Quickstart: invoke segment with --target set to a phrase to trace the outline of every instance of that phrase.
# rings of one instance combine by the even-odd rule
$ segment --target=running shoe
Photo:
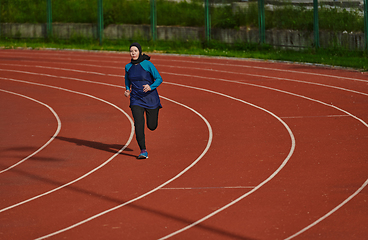
[[[146,150],[142,150],[139,156],[138,155],[138,159],[147,159],[148,157],[148,152]]]

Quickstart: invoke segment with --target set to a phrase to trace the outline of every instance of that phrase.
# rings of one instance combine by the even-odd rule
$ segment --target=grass
[[[195,55],[212,56],[244,58],[285,61],[303,63],[309,63],[343,67],[355,69],[361,71],[368,71],[368,53],[360,51],[349,51],[342,48],[326,49],[307,49],[298,51],[277,49],[271,46],[247,43],[238,43],[231,45],[212,41],[208,43],[197,42],[155,41],[140,41],[144,52],[148,53],[157,52],[162,53]],[[130,40],[117,40],[119,41],[104,40],[102,47],[97,40],[79,37],[76,37],[68,40],[53,39],[49,40],[37,39],[0,39],[0,48],[8,48],[12,49],[21,48],[43,49],[47,48],[62,49],[77,49],[106,51],[124,51],[128,52],[129,47],[132,41]]]
[[[203,0],[192,0],[189,2],[183,1],[178,3],[165,0],[156,0],[157,12],[157,24],[168,26],[181,26],[204,27],[204,11]],[[150,24],[150,0],[103,0],[103,13],[105,26],[112,24]],[[265,15],[265,23],[266,29],[272,29],[313,30],[313,10],[305,7],[297,7],[289,5],[285,5],[272,10],[266,6]],[[47,13],[46,0],[0,0],[0,21],[4,23],[45,23]],[[54,0],[52,3],[52,22],[71,23],[93,23],[97,22],[97,0]],[[319,4],[319,28],[322,30],[356,32],[364,32],[364,20],[362,15],[357,8],[353,9],[343,8],[332,8]],[[236,11],[233,10],[231,6],[211,7],[211,23],[213,28],[226,28],[237,29],[241,27],[245,27],[258,28],[258,9],[256,1],[250,1],[251,3],[247,8]],[[222,0],[216,2],[231,2]],[[284,4],[290,0],[284,0]]]

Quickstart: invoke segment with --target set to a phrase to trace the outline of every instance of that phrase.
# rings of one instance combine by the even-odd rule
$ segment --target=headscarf
[[[139,51],[139,56],[137,60],[135,60],[131,59],[131,63],[133,64],[137,64],[145,60],[150,60],[150,57],[148,55],[144,54],[142,54],[142,49],[140,44],[136,42],[130,45],[129,49],[129,51],[132,46],[133,46],[137,47]]]

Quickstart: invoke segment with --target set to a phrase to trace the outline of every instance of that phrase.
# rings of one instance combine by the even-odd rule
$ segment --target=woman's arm
[[[130,89],[131,83],[128,77],[127,71],[127,67],[125,67],[125,85],[126,91],[124,93],[125,97],[129,97],[130,95],[131,90]]]
[[[149,92],[150,91],[156,89],[163,81],[162,77],[161,76],[155,66],[149,61],[143,61],[141,65],[146,71],[150,72],[155,80],[154,83],[149,86],[150,88]]]
[[[125,74],[125,86],[126,90],[130,91],[128,90],[130,90],[131,83],[128,77],[127,78],[127,74]]]

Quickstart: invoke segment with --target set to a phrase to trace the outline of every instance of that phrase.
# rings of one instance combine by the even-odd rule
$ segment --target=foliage
[[[253,58],[269,60],[277,60],[304,63],[304,62],[346,67],[367,71],[368,69],[368,57],[366,52],[360,51],[350,51],[338,46],[328,49],[308,49],[299,51],[296,55],[294,50],[283,50],[267,45],[263,45],[252,43],[236,43],[232,45],[214,41],[207,43],[196,42],[164,41],[158,41],[154,42],[145,40],[147,41],[140,41],[144,52],[154,52],[178,54],[184,54],[228,57],[247,58]],[[68,40],[58,39],[54,38],[46,40],[38,39],[8,39],[0,38],[0,48],[26,48],[41,49],[46,48],[69,49],[104,50],[105,51],[127,51],[132,40],[121,39],[115,41],[109,40],[105,40],[103,46],[100,46],[98,40],[75,36]]]
[[[189,3],[185,1],[177,3],[163,0],[159,0],[157,3],[157,15],[158,13],[157,22],[158,25],[175,26],[199,26],[203,25],[204,21],[204,12],[203,8],[201,4],[197,2],[193,2]]]
[[[204,9],[203,0],[196,0],[176,2],[165,0],[156,0],[157,12],[157,24],[169,26],[185,26],[204,27]],[[150,0],[103,0],[104,22],[105,26],[112,24],[150,24]],[[313,30],[313,9],[305,7],[297,7],[287,3],[286,5],[274,7],[274,10],[266,6],[265,18],[266,24],[266,29],[270,29]],[[46,23],[46,0],[0,0],[0,7],[1,12],[0,17],[0,22],[17,23]],[[326,6],[321,4],[319,7],[319,26],[321,30],[356,32],[363,32],[364,28],[364,20],[362,14],[358,9],[348,8],[342,8]],[[224,28],[239,29],[240,27],[255,28],[258,26],[258,11],[257,2],[251,1],[247,8],[235,10],[229,5],[211,5],[211,26],[214,28]],[[92,23],[97,22],[97,0],[52,0],[52,8],[53,22],[82,23]],[[226,3],[231,1],[219,0],[216,3]]]
[[[42,0],[0,0],[1,8],[1,13],[0,18],[1,22],[18,23],[35,23],[46,22],[46,1]]]
[[[103,2],[104,18],[104,22],[105,26],[111,24],[150,24],[150,4],[149,0],[136,0],[132,1],[126,0],[104,0]]]
[[[74,23],[87,23],[96,22],[97,16],[97,5],[97,1],[92,1],[92,2],[96,4],[91,4],[91,1],[92,0],[52,0],[52,14],[53,22]],[[47,9],[41,9],[45,11]],[[43,1],[46,2],[46,0]]]
[[[267,28],[285,29],[296,30],[302,29],[310,31],[313,31],[313,10],[308,10],[303,7],[294,7],[290,5],[287,5],[283,8],[277,8],[273,11],[267,11],[267,16],[270,16],[266,20],[266,24]]]
[[[359,31],[363,32],[364,26],[364,18],[360,15],[358,10],[348,11],[345,9],[332,8],[328,8],[322,7],[319,15],[320,23],[319,25],[321,29],[335,31],[360,32]]]

